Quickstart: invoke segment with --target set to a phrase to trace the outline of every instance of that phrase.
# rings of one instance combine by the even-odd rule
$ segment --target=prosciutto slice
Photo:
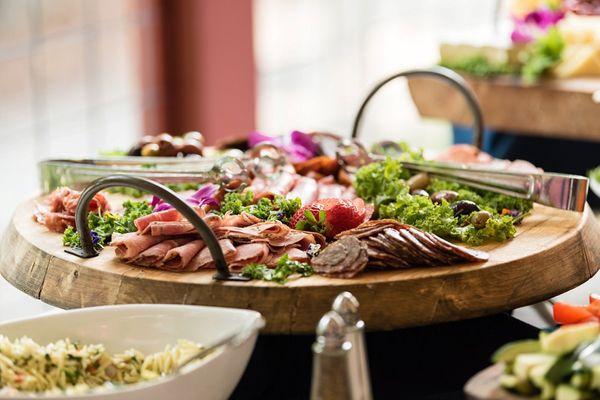
[[[171,209],[153,213],[139,218],[134,221],[135,226],[137,227],[139,232],[144,232],[147,227],[153,222],[160,221],[164,222],[177,221],[181,220],[181,214],[175,209]]]
[[[270,238],[283,237],[290,232],[291,228],[278,221],[274,221],[270,222],[262,222],[246,227],[224,226],[217,228],[215,232],[218,237],[227,238],[238,241],[247,242],[261,238]]]
[[[51,231],[61,233],[69,226],[75,227],[75,214],[77,206],[81,193],[66,187],[62,187],[55,190],[44,199],[45,205],[38,205],[33,216],[34,221],[44,225]],[[110,209],[109,205],[105,197],[101,193],[97,193],[92,199],[89,204],[89,210],[92,212],[98,212],[102,213]]]
[[[331,184],[326,184],[320,183],[319,188],[318,199],[331,198],[342,198],[345,191],[346,191],[346,187],[342,185],[333,183]]]
[[[68,226],[75,227],[75,219],[74,215],[70,215],[66,213],[62,212],[39,212],[41,213],[36,213],[34,217],[36,221],[46,226],[49,230],[55,232],[62,233]]]
[[[185,269],[187,271],[195,271],[199,269],[206,268],[214,268],[214,262],[212,256],[208,247],[204,247],[190,262]],[[235,254],[236,250],[233,244],[230,240],[226,239],[219,240],[219,244],[227,262],[229,262]]]
[[[237,215],[225,214],[222,218],[221,225],[225,226],[238,227],[244,227],[259,223],[263,221],[261,219],[251,214],[244,212],[240,213],[242,214]]]
[[[268,257],[270,252],[268,246],[264,243],[250,243],[248,244],[244,244],[237,247],[236,248],[235,254],[229,263],[230,268],[238,270],[247,265],[251,263],[263,263]]]
[[[126,261],[130,260],[138,256],[140,253],[154,245],[164,240],[165,237],[145,235],[140,235],[135,232],[119,235],[114,235],[111,245],[115,247],[115,252],[118,257]]]
[[[289,199],[298,197],[301,201],[302,205],[306,205],[312,202],[317,199],[318,191],[318,185],[315,179],[308,177],[300,177],[296,182],[292,190],[285,195]]]
[[[277,175],[275,179],[269,181],[266,187],[263,191],[258,192],[254,192],[254,201],[266,197],[272,199],[278,195],[285,196],[293,187],[299,175],[287,172],[282,172]]]
[[[164,258],[169,251],[183,245],[192,239],[188,239],[181,238],[177,239],[172,239],[166,240],[154,245],[140,253],[137,257],[130,261],[137,265],[148,267],[160,267]]]
[[[166,270],[179,271],[184,270],[187,265],[189,264],[193,257],[197,255],[205,246],[204,242],[201,240],[193,240],[183,245],[170,249],[166,254],[162,261],[161,268]]]
[[[176,221],[152,221],[139,233],[145,235],[149,234],[153,236],[178,236],[196,233],[196,230],[192,223],[184,220],[180,220]],[[221,225],[222,221],[220,216],[211,213],[206,215],[203,219],[209,226],[213,230]]]

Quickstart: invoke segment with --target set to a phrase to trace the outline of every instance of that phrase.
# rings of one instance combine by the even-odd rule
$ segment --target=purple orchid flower
[[[214,184],[205,184],[184,201],[194,207],[200,207],[204,205],[218,206],[219,202],[215,196],[219,189],[219,186]],[[154,207],[153,212],[165,211],[173,208],[174,207],[155,196],[153,196],[151,205]]]
[[[249,134],[248,141],[249,146],[253,147],[261,143],[270,143],[283,150],[286,154],[292,163],[301,162],[305,161],[315,156],[318,151],[318,144],[314,141],[310,135],[299,131],[294,131],[290,133],[289,137],[283,136],[269,136],[259,132],[253,132]]]
[[[548,8],[540,8],[527,14],[521,18],[514,18],[515,27],[511,35],[511,40],[515,43],[528,43],[534,40],[538,36],[543,33],[563,19],[565,14],[563,10],[555,10]]]

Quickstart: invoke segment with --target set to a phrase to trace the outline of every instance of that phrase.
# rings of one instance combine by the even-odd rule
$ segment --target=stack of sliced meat
[[[117,256],[123,261],[137,265],[175,271],[195,271],[199,269],[215,267],[209,250],[197,234],[192,224],[182,218],[181,214],[175,210],[167,210],[149,215],[134,221],[139,231],[114,237],[112,242]],[[278,221],[264,222],[250,214],[228,215],[204,214],[198,209],[199,213],[216,235],[226,260],[231,268],[238,269],[250,263],[261,263],[272,267],[283,254],[287,254],[291,260],[308,261],[306,251],[311,244],[325,245],[325,239],[322,235],[294,230]]]
[[[369,265],[385,267],[403,268],[420,265],[424,266],[447,265],[468,261],[474,262],[487,260],[489,256],[484,252],[455,245],[431,233],[423,231],[409,225],[402,224],[397,221],[389,219],[367,221],[354,229],[343,232],[336,238],[352,236],[365,241],[368,247]]]
[[[352,200],[357,197],[352,186],[346,186],[335,182],[334,176],[328,176],[317,180],[311,177],[287,172],[282,172],[272,179],[255,178],[247,190],[252,190],[255,200],[266,197],[272,199],[277,195],[293,198],[297,197],[301,199],[302,205],[306,205],[318,199],[327,198],[340,198]]]
[[[65,187],[61,187],[53,191],[45,200],[45,205],[38,205],[33,216],[35,221],[46,226],[50,231],[61,233],[69,226],[75,227],[75,214],[78,202],[81,195],[81,192]],[[93,198],[89,205],[89,211],[102,213],[111,209],[106,199],[102,194],[98,193]]]
[[[312,264],[318,272],[326,275],[345,278],[354,276],[367,265],[367,261],[363,265],[354,261],[356,257],[352,256],[351,262],[337,260],[340,254],[351,253],[340,247],[336,252],[328,251],[337,243],[348,238],[355,238],[366,246],[369,266],[384,268],[406,268],[420,266],[433,266],[448,265],[460,262],[472,262],[485,261],[489,258],[487,253],[455,245],[433,234],[425,232],[411,226],[402,224],[394,220],[375,220],[366,222],[356,228],[341,233],[336,237],[338,241],[331,245],[317,257],[312,260]],[[339,265],[345,265],[348,267],[339,269]]]

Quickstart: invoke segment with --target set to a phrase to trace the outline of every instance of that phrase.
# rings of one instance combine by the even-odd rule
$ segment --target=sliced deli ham
[[[264,243],[250,243],[237,246],[236,249],[235,254],[232,258],[229,263],[230,268],[235,269],[240,269],[246,265],[253,263],[263,263],[268,257],[270,252],[268,246]]]
[[[186,271],[195,271],[199,269],[206,268],[214,268],[214,261],[208,247],[204,247],[190,262],[186,267]],[[227,262],[229,262],[235,254],[236,250],[232,242],[228,239],[222,239],[218,241],[224,255]]]
[[[159,243],[165,239],[165,237],[145,235],[140,235],[135,232],[119,235],[114,235],[111,245],[115,247],[115,252],[118,257],[126,261],[130,260],[138,256],[140,253],[154,245]]]
[[[134,264],[149,267],[160,267],[164,258],[169,251],[175,248],[183,245],[192,239],[179,238],[177,239],[168,239],[156,244],[145,250],[132,260],[130,261]]]
[[[193,240],[181,246],[170,249],[162,260],[161,267],[163,269],[175,271],[181,271],[186,268],[194,256],[196,256],[205,246],[204,241],[197,239],[199,240]]]

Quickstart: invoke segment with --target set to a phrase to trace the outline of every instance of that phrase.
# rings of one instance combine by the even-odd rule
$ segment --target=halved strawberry
[[[310,204],[301,208],[295,213],[290,222],[290,226],[296,229],[315,231],[323,234],[328,238],[332,238],[339,233],[346,230],[354,228],[370,217],[362,199],[349,200],[333,198],[326,198],[317,200]]]

